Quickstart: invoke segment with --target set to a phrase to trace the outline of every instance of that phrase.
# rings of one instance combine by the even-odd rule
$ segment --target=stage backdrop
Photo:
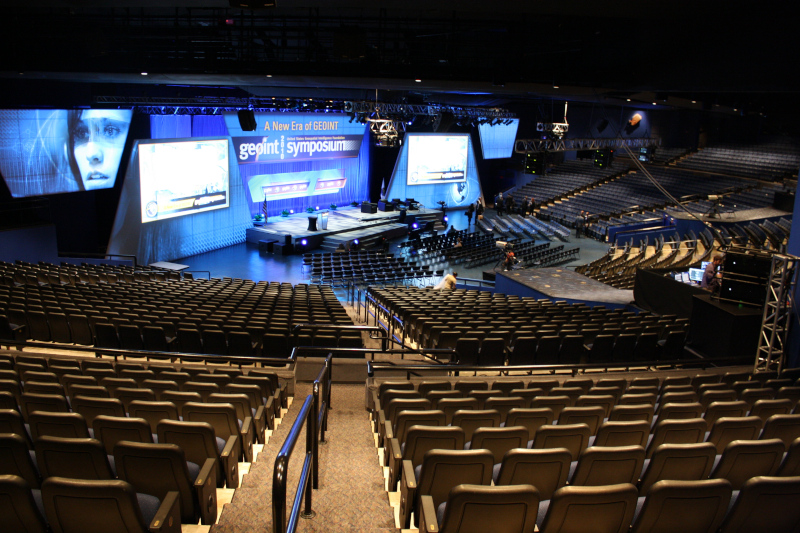
[[[393,172],[386,190],[385,199],[398,199],[412,198],[428,208],[439,208],[438,201],[446,201],[448,208],[464,207],[480,198],[482,194],[473,146],[469,134],[416,134],[407,133]]]
[[[176,169],[172,174],[181,179],[166,189],[171,189],[173,194],[164,201],[163,196],[168,191],[159,191],[157,215],[152,221],[143,223],[143,208],[140,181],[140,150],[152,148],[152,141],[136,141],[127,169],[115,220],[108,248],[108,254],[135,254],[139,262],[145,264],[161,261],[169,261],[239,243],[245,241],[245,230],[252,226],[251,217],[242,183],[238,176],[238,167],[233,145],[228,137],[217,137],[213,139],[194,137],[190,139],[164,139],[156,142],[165,144],[181,141],[190,141],[196,144],[198,152],[208,145],[204,141],[223,140],[228,146],[227,154],[216,153],[214,159],[218,164],[214,169],[214,174],[201,183],[195,177],[201,169],[186,169],[186,176]],[[228,181],[226,195],[228,207],[219,202],[220,208],[203,211],[181,207],[189,202],[198,207],[217,207],[213,202],[220,193],[221,174],[225,174]],[[213,167],[208,158],[202,157],[204,167]],[[173,216],[181,210],[186,210],[186,216]],[[163,170],[169,168],[170,162],[158,166]],[[164,212],[173,217],[161,219]]]
[[[256,131],[242,131],[237,114],[224,114],[224,119],[232,139],[251,214],[261,213],[265,199],[269,216],[279,215],[282,210],[302,211],[309,207],[327,209],[332,204],[342,206],[368,199],[369,152],[369,136],[365,125],[350,122],[346,115],[326,113],[255,113]]]

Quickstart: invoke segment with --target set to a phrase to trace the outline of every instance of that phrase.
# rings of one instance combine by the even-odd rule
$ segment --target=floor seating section
[[[657,316],[644,312],[636,313],[577,304],[473,291],[459,290],[455,293],[411,287],[372,287],[369,294],[379,305],[378,316],[383,323],[388,323],[390,315],[399,318],[403,328],[395,331],[395,336],[423,348],[457,349],[457,362],[462,364],[499,365],[565,364],[669,360],[678,359],[682,356],[688,321],[671,316]],[[494,339],[503,339],[503,351],[490,357],[484,348],[494,344]]]
[[[310,323],[340,325],[354,325],[330,286],[251,281],[238,279],[185,280],[167,278],[163,271],[125,269],[117,266],[111,267],[16,263],[0,263],[0,335],[4,338],[92,345],[104,348],[242,356],[289,357],[291,348],[299,342],[292,328],[294,324]],[[313,339],[314,335],[323,335],[335,346],[362,348],[360,334],[341,333],[335,329],[330,331],[316,330],[303,343]]]

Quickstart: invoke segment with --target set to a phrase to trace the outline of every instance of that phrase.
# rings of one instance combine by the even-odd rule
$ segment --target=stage
[[[555,300],[564,300],[569,303],[578,302],[584,302],[590,305],[603,305],[610,308],[616,308],[625,307],[633,301],[633,290],[621,290],[591,279],[583,275],[564,268],[553,267],[496,272],[496,292],[517,295],[525,297],[530,296]]]
[[[421,207],[417,210],[406,211],[406,222],[400,223],[401,212],[397,211],[362,213],[361,208],[349,206],[327,211],[328,220],[326,229],[322,229],[322,215],[326,210],[309,213],[305,212],[284,216],[269,217],[264,225],[246,229],[246,241],[257,244],[263,241],[276,241],[271,245],[273,253],[284,253],[282,247],[287,243],[292,243],[296,249],[300,240],[304,239],[308,242],[301,251],[309,251],[319,248],[332,252],[341,244],[350,245],[354,239],[358,239],[361,247],[369,247],[382,237],[389,239],[406,235],[410,222],[415,221],[422,226],[429,221],[435,221],[437,230],[441,231],[445,228],[441,224],[443,214],[441,210]],[[316,217],[316,221],[311,223],[308,217]],[[308,228],[316,225],[316,230]]]

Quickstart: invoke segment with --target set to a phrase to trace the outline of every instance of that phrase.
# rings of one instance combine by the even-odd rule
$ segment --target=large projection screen
[[[132,117],[132,110],[96,109],[62,110],[44,109],[10,110],[0,110],[0,171],[11,194],[14,198],[112,188],[115,184]]]
[[[229,144],[227,139],[205,139],[174,142],[139,143],[140,194],[141,198],[141,221],[145,223],[229,207],[229,162],[228,158]]]
[[[491,125],[487,123],[477,125],[481,142],[482,154],[484,159],[491,159],[508,158],[512,157],[517,132],[519,124],[519,119],[510,119],[510,124],[497,124]]]
[[[405,137],[408,148],[408,161],[407,182],[408,186],[425,185],[439,185],[449,183],[462,183],[466,181],[468,145],[469,139],[468,134],[438,135],[417,135],[409,134]]]

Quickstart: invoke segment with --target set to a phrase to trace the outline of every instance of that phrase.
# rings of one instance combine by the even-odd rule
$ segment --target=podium
[[[317,221],[318,217],[313,215],[309,216],[308,217],[308,226],[307,230],[310,231],[318,231],[317,228]]]

